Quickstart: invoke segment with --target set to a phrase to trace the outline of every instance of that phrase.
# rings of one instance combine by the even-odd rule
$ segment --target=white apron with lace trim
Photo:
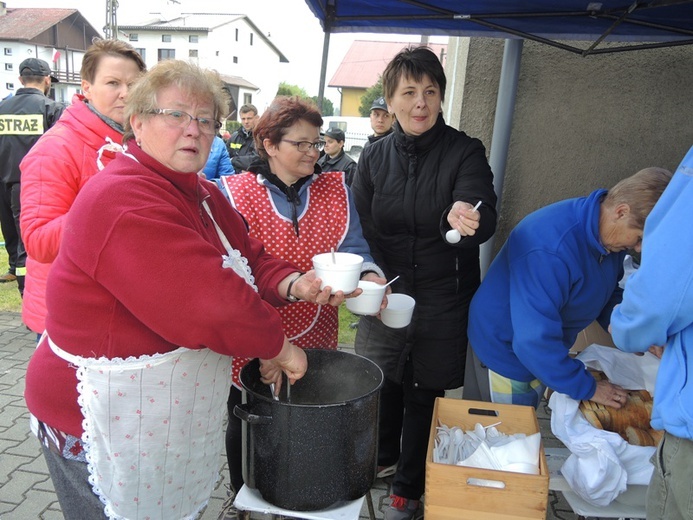
[[[223,449],[225,433],[222,427],[228,397],[232,357],[206,349],[192,350],[181,347],[169,353],[127,358],[85,358],[67,353],[48,338],[50,346],[54,353],[77,367],[79,402],[84,417],[82,441],[85,447],[92,489],[105,505],[104,513],[111,519],[142,519],[151,520],[194,519],[207,504],[219,475],[219,457]],[[232,269],[257,291],[247,260],[236,250],[232,248],[215,222],[215,226],[229,254],[222,257],[224,266]]]

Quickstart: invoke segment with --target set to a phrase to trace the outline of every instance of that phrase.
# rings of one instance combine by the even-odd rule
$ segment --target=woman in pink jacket
[[[81,70],[83,95],[77,94],[56,125],[50,129],[26,156],[20,165],[22,184],[20,226],[27,253],[27,271],[22,313],[24,324],[39,335],[44,331],[46,314],[45,295],[48,272],[57,255],[63,232],[63,222],[78,193],[87,181],[107,164],[121,148],[124,118],[123,114],[124,102],[129,88],[147,67],[135,48],[124,42],[111,40],[99,40],[88,49],[83,59]]]

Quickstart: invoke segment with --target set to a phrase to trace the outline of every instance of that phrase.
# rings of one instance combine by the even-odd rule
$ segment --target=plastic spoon
[[[332,263],[335,264],[336,264],[336,260],[334,248],[332,248],[331,251],[331,255]]]
[[[453,228],[446,233],[445,237],[447,242],[451,244],[457,243],[461,240],[461,236],[458,230]],[[474,207],[472,211],[477,211],[482,203],[481,199]]]
[[[386,287],[393,283],[394,282],[401,277],[399,275],[397,276],[385,284],[384,287]]]

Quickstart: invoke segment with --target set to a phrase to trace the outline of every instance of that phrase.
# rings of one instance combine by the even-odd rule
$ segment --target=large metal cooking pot
[[[384,376],[376,364],[362,356],[334,350],[307,349],[308,367],[307,374],[290,388],[290,403],[283,388],[279,401],[273,400],[269,387],[260,381],[259,360],[253,360],[241,369],[240,380],[244,390],[244,403],[234,408],[234,414],[243,420],[244,480],[249,487],[257,489],[265,500],[279,507],[297,511],[310,511],[326,508],[342,501],[354,500],[365,495],[372,486],[376,474],[377,455],[379,392]]]

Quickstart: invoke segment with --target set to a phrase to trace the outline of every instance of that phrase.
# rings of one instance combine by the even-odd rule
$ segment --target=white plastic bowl
[[[363,293],[354,298],[350,298],[346,300],[346,306],[348,310],[355,314],[364,315],[376,315],[380,310],[381,303],[387,288],[384,284],[380,284],[370,281],[358,281],[358,288],[362,289]]]
[[[341,290],[347,295],[357,289],[363,263],[363,258],[359,255],[348,253],[336,252],[334,253],[325,253],[314,256],[312,260],[317,277],[321,279],[321,289],[330,286],[332,295]]]
[[[388,304],[386,308],[381,311],[381,317],[383,324],[391,328],[402,328],[407,326],[411,321],[415,304],[414,298],[405,294],[393,293],[388,296]]]

